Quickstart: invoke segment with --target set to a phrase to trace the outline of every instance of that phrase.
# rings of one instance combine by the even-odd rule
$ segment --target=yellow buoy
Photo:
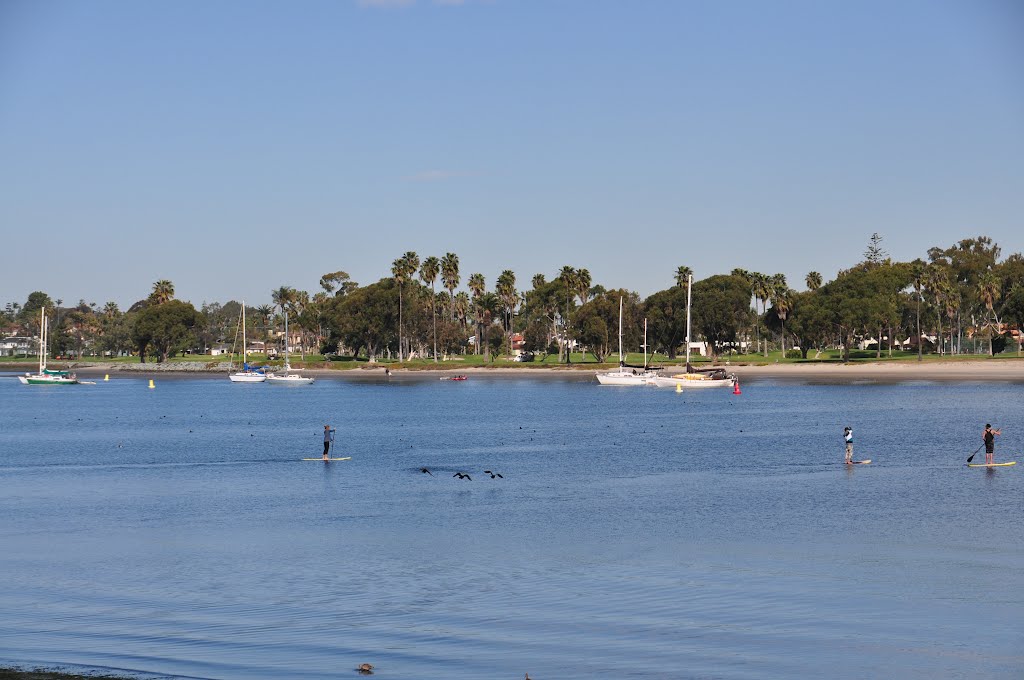
[[[676,391],[677,393],[681,393],[683,391],[682,388],[681,383],[677,383],[676,386]]]
[[[109,374],[105,374],[104,379],[104,381],[109,381]]]
[[[151,389],[154,389],[155,387],[154,380],[150,378],[148,387]]]

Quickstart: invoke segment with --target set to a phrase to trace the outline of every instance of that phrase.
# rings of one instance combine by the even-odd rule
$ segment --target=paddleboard
[[[318,458],[303,458],[302,461],[324,461],[322,462],[331,461],[339,461],[350,460],[352,457],[330,458],[325,459],[320,457]]]
[[[872,459],[864,459],[866,460],[855,461],[851,461],[851,464],[870,464],[872,461]]]
[[[968,467],[994,467],[1011,466],[1016,465],[1016,461],[1010,461],[1012,462],[996,463],[991,464],[977,463],[979,464],[971,463],[967,464]]]

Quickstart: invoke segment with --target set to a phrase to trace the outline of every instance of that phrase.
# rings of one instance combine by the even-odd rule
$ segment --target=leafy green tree
[[[320,286],[328,295],[343,296],[347,294],[358,287],[357,283],[351,280],[350,276],[347,272],[339,270],[335,272],[324,274],[320,280]]]
[[[657,292],[647,298],[644,303],[644,314],[648,320],[648,337],[655,347],[663,349],[671,360],[677,357],[678,348],[686,339],[686,288],[677,286]]]
[[[598,363],[603,363],[613,351],[617,351],[618,343],[619,311],[619,299],[623,301],[623,336],[624,351],[639,344],[639,330],[640,303],[637,294],[622,289],[609,291],[596,296],[577,310],[573,319],[574,337],[582,346],[589,349]]]
[[[814,290],[801,293],[794,293],[791,298],[792,308],[789,313],[789,330],[799,343],[802,358],[807,359],[809,350],[814,348],[820,351],[825,345],[833,330],[833,313],[824,303],[824,296]]]
[[[140,362],[144,363],[147,349],[151,351],[159,363],[166,361],[170,355],[187,347],[193,328],[201,322],[201,316],[191,304],[175,300],[170,300],[164,303],[153,305],[141,311],[136,318],[132,331],[132,337],[139,351]]]
[[[713,361],[726,346],[736,342],[739,333],[743,327],[749,305],[749,290],[745,281],[740,277],[729,275],[716,275],[693,283],[693,301],[691,313],[693,325],[708,344]]]
[[[398,306],[398,287],[393,279],[383,279],[378,282],[352,291],[343,298],[334,298],[325,314],[329,335],[325,345],[331,349],[343,346],[351,351],[353,357],[358,357],[364,348],[370,361],[374,363],[385,349],[397,339],[395,310]]]

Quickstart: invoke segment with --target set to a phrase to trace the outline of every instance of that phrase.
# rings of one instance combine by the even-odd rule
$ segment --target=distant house
[[[8,336],[0,340],[0,356],[26,356],[30,354],[35,355],[39,339],[21,336]]]
[[[217,344],[211,347],[209,351],[211,356],[218,356],[230,353],[231,348],[227,345],[222,343],[221,344]]]

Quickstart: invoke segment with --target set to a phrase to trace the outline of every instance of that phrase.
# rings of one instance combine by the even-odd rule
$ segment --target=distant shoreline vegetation
[[[686,354],[686,298],[691,269],[683,264],[672,275],[672,285],[643,299],[635,292],[593,282],[588,269],[565,266],[551,279],[537,273],[524,288],[510,269],[501,272],[490,291],[482,274],[473,273],[463,279],[457,254],[423,258],[410,251],[395,260],[389,276],[361,287],[344,270],[324,274],[314,295],[284,285],[270,292],[271,305],[246,306],[246,336],[252,362],[276,361],[288,346],[293,364],[366,365],[454,368],[450,360],[467,365],[618,365],[619,299],[623,301],[622,339],[626,364],[643,365],[644,320],[647,324],[647,351],[653,362],[678,363]],[[1020,354],[1024,319],[1024,257],[1019,252],[1001,259],[1001,248],[986,236],[965,239],[910,262],[893,262],[882,247],[882,236],[872,234],[862,260],[828,280],[813,270],[804,277],[805,291],[795,291],[781,274],[769,275],[738,269],[692,282],[692,361],[776,362],[839,361]],[[205,303],[200,309],[174,298],[174,283],[159,279],[150,295],[123,312],[113,301],[101,306],[81,300],[71,307],[41,291],[32,292],[24,303],[8,302],[0,318],[0,364],[37,355],[41,308],[49,318],[48,356],[68,361],[165,362],[182,358],[193,361],[241,361],[241,303]],[[284,314],[290,318],[289,338],[283,337]]]

